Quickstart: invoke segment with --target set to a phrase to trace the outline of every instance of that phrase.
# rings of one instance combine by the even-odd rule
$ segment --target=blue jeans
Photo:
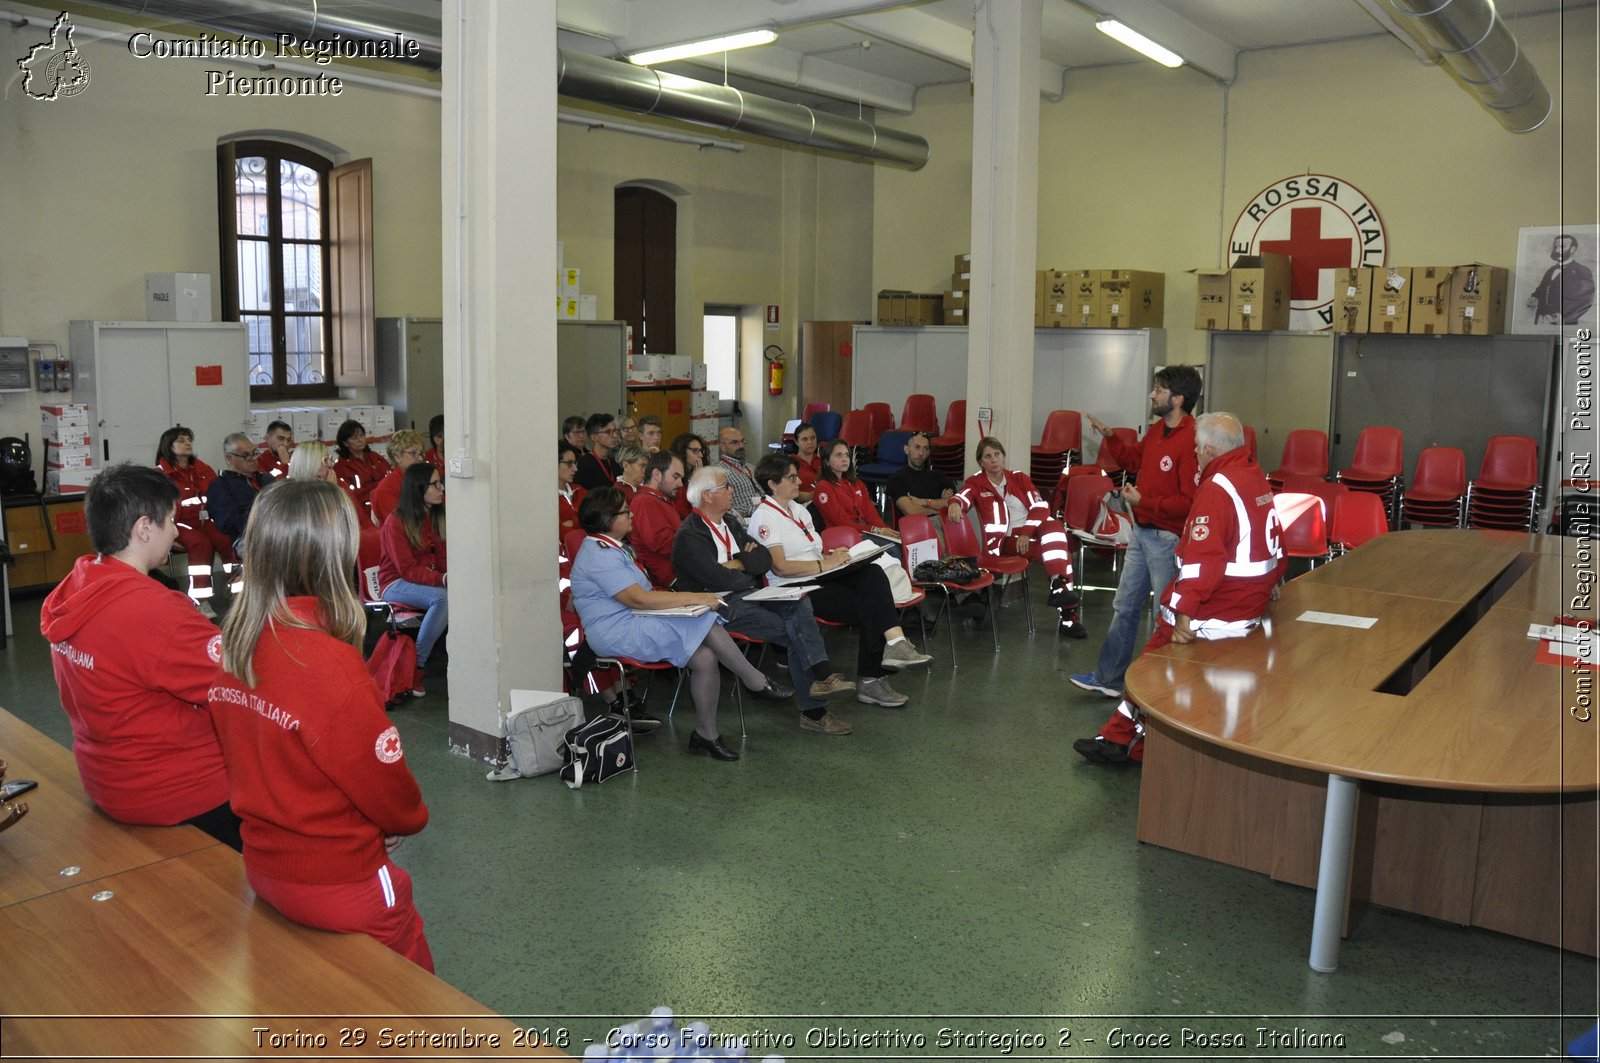
[[[731,631],[786,647],[791,680],[795,688],[798,706],[802,711],[823,707],[828,703],[826,698],[812,698],[810,691],[815,666],[829,658],[809,602],[803,598],[796,602],[753,603],[742,599],[734,600],[727,615],[727,627]]]
[[[412,583],[404,580],[395,580],[382,590],[383,601],[426,611],[416,641],[418,669],[424,667],[435,644],[448,628],[448,596],[445,588]]]
[[[1126,672],[1138,648],[1138,635],[1146,601],[1152,591],[1160,594],[1176,575],[1175,551],[1180,537],[1176,533],[1134,525],[1132,539],[1125,553],[1123,570],[1113,602],[1114,614],[1098,659],[1095,674],[1103,686],[1122,690]]]

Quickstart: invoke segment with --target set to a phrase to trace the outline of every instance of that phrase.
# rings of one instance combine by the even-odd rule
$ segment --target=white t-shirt
[[[783,549],[785,561],[819,561],[823,555],[821,536],[815,529],[808,510],[792,500],[787,509],[768,495],[754,508],[747,530],[757,542],[768,548],[777,547]],[[767,578],[770,584],[775,577],[776,573],[769,573]]]

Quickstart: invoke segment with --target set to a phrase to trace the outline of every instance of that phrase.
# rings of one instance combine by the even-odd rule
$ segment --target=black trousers
[[[818,580],[819,590],[811,592],[808,598],[817,617],[832,622],[855,626],[858,637],[857,676],[863,678],[883,677],[888,672],[881,663],[885,644],[884,632],[899,623],[887,577],[878,565],[866,562]]]

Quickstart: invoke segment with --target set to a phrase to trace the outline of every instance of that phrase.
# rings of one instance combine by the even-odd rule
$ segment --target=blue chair
[[[908,463],[905,448],[912,434],[908,431],[893,430],[884,432],[878,442],[876,460],[858,467],[858,475],[862,482],[872,488],[877,497],[880,510],[887,514],[892,507],[887,508],[883,496],[887,481]]]
[[[811,421],[816,430],[819,443],[827,441],[838,437],[843,425],[843,414],[837,411],[827,410],[813,414]]]

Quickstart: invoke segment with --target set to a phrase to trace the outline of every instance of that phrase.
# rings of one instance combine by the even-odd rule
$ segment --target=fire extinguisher
[[[764,351],[764,357],[768,364],[768,386],[769,394],[774,396],[783,394],[784,374],[785,366],[783,349],[779,345],[773,344],[767,346]]]

